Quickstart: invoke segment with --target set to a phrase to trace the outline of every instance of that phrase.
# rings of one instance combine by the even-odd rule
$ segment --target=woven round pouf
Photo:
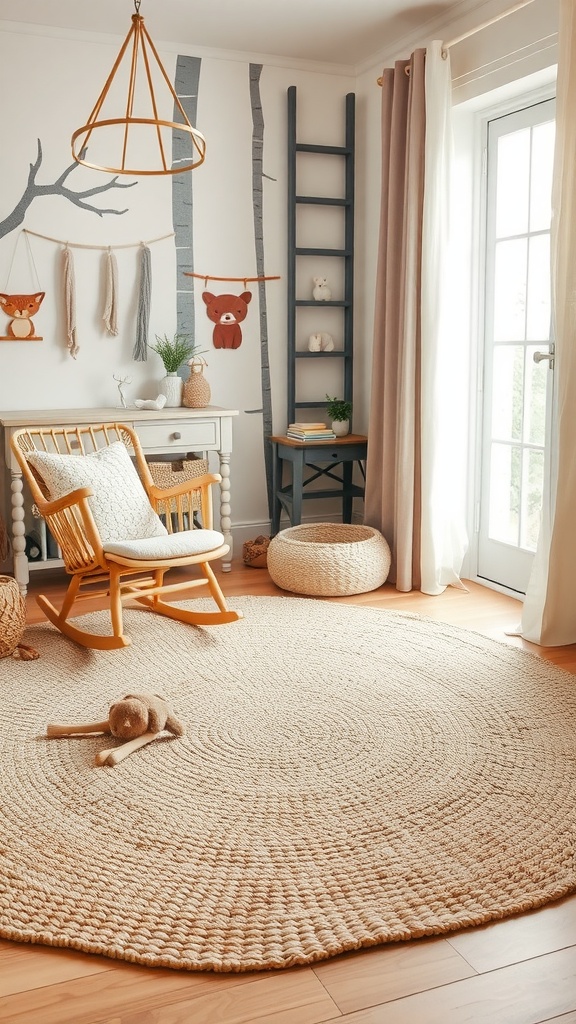
[[[311,525],[300,525],[279,532],[271,541],[268,549],[267,566],[272,580],[283,590],[313,596],[346,596],[371,591],[381,586],[387,578],[391,561],[390,548],[384,537],[376,529],[362,525],[320,523]]]

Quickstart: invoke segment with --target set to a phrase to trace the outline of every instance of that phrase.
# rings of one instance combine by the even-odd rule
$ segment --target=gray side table
[[[284,436],[271,436],[270,441],[273,447],[273,509],[271,532],[273,536],[279,531],[281,510],[285,510],[292,526],[301,525],[303,499],[312,499],[342,497],[342,522],[351,523],[353,497],[364,497],[364,487],[352,482],[354,463],[359,463],[363,478],[367,449],[367,436],[350,434],[330,441],[300,442]],[[324,477],[331,487],[306,490],[307,486],[314,481]],[[283,462],[291,463],[291,483],[283,484]],[[305,477],[305,467],[311,471]],[[336,472],[338,467],[342,468],[340,474]]]

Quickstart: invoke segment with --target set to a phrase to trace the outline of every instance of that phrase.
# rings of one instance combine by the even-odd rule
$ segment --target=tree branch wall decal
[[[194,271],[193,201],[193,174],[175,174],[172,178],[172,210],[175,239],[177,273],[176,282],[177,332],[189,334],[191,343],[195,342],[195,299],[193,282],[184,280],[185,273]],[[201,65],[201,58],[178,55],[173,87],[191,125],[197,124],[197,106]],[[192,158],[192,144],[190,135],[182,129],[173,129],[172,136],[173,166],[187,162]],[[173,120],[178,123],[180,115],[175,105]]]
[[[272,517],[273,503],[273,454],[269,437],[272,433],[272,407],[268,336],[263,221],[263,177],[264,120],[259,87],[262,64],[249,64],[250,94],[253,126],[252,141],[252,185],[254,232],[260,315],[260,335],[263,443],[269,516]]]
[[[99,208],[86,201],[96,195],[114,189],[132,188],[138,182],[119,183],[116,176],[103,185],[82,191],[75,191],[69,188],[65,183],[72,171],[79,166],[75,160],[53,183],[42,185],[37,183],[36,178],[42,162],[42,148],[40,139],[37,139],[37,155],[35,161],[30,166],[27,183],[22,196],[12,211],[4,220],[0,221],[0,238],[4,237],[23,223],[27,211],[35,198],[48,195],[62,196],[80,208],[96,214],[101,217],[108,214],[119,215],[126,213],[128,209]]]

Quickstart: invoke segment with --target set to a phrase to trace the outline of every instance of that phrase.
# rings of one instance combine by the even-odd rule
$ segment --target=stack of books
[[[303,441],[307,441],[328,440],[335,439],[336,435],[330,427],[327,427],[325,423],[308,423],[296,422],[288,425],[286,436],[292,439]]]

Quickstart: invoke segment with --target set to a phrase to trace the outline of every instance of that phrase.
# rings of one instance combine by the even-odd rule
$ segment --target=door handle
[[[533,361],[538,364],[544,360],[549,360],[549,367],[552,368],[554,367],[555,356],[555,352],[554,345],[551,345],[549,352],[538,351],[533,353]]]

